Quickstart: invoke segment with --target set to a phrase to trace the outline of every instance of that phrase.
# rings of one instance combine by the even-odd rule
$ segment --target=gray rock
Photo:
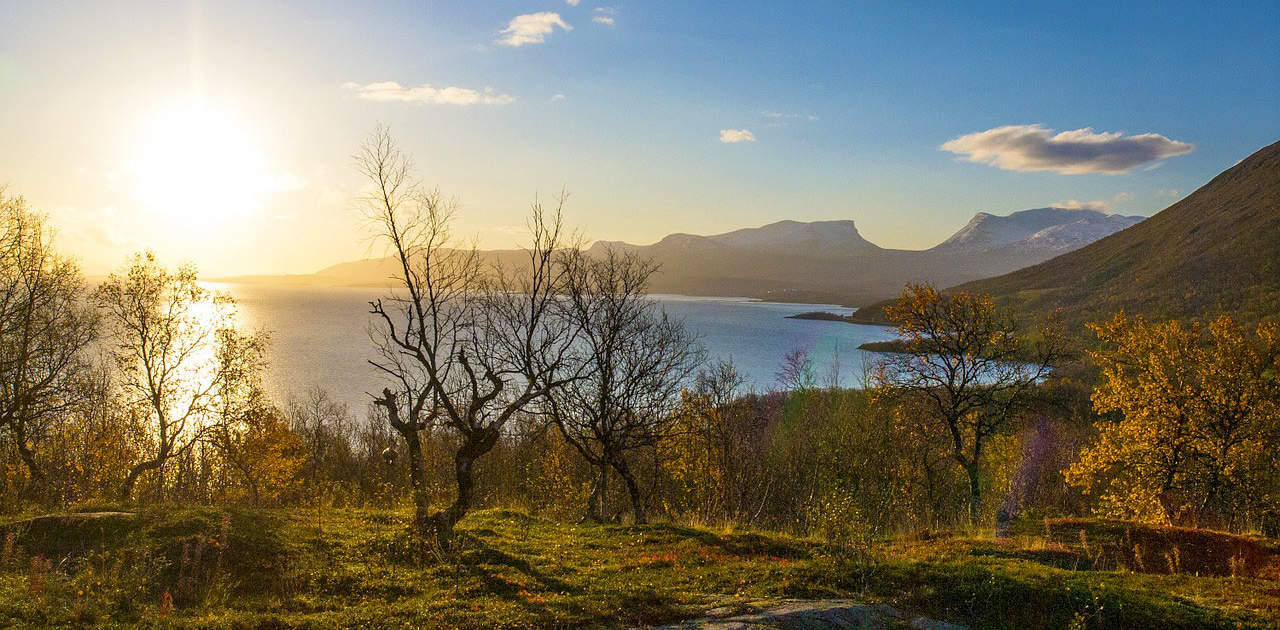
[[[709,610],[706,617],[663,627],[661,630],[841,630],[845,629],[886,630],[894,624],[899,627],[904,624],[920,630],[964,630],[963,626],[921,617],[914,617],[887,605],[862,603],[851,600],[834,599],[784,602],[757,612],[730,617],[719,617],[728,609],[721,607]]]

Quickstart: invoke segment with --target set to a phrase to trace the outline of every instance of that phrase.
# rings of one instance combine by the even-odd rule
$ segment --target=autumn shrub
[[[1155,323],[1119,316],[1094,326],[1102,346],[1092,355],[1101,368],[1101,380],[1093,394],[1095,409],[1109,418],[1100,423],[1098,437],[1066,473],[1067,480],[1092,498],[1097,514],[1150,522],[1221,526],[1234,530],[1262,526],[1268,515],[1274,513],[1279,489],[1275,445],[1280,437],[1280,326],[1264,323],[1251,332],[1225,315],[1209,323],[1172,321]]]

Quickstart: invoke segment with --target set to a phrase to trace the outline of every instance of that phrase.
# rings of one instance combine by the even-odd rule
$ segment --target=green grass
[[[318,527],[315,512],[182,508],[103,520],[75,519],[0,528],[14,535],[0,553],[0,626],[94,625],[123,627],[304,628],[442,628],[627,626],[678,621],[720,606],[747,609],[783,599],[854,597],[974,627],[1042,628],[1209,627],[1275,627],[1280,621],[1280,582],[1267,579],[1081,570],[1070,561],[1083,553],[1070,544],[1023,533],[1006,540],[946,538],[924,541],[885,541],[874,550],[875,560],[839,560],[820,542],[771,533],[713,530],[666,524],[627,526],[561,523],[501,510],[479,512],[463,521],[456,553],[438,554],[408,536],[404,514],[387,511],[327,511]]]

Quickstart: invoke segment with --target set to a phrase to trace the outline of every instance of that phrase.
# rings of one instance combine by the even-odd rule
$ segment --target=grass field
[[[1273,541],[1143,528],[1125,523],[1084,520],[1022,523],[1008,539],[942,537],[929,540],[887,540],[860,554],[838,553],[819,542],[771,533],[696,528],[665,524],[630,526],[561,523],[501,509],[476,513],[464,520],[456,551],[445,554],[418,544],[407,533],[404,513],[371,510],[277,511],[176,508],[92,517],[69,516],[12,522],[0,528],[0,626],[68,626],[262,628],[441,628],[635,626],[699,617],[712,608],[747,611],[784,599],[850,597],[976,628],[1263,628],[1280,626],[1280,552]]]

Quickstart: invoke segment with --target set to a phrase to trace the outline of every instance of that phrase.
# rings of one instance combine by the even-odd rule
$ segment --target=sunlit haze
[[[784,628],[1280,629],[1280,2],[921,2],[841,0],[452,0],[0,0],[0,628]]]
[[[152,247],[164,260],[192,260],[205,274],[301,273],[373,255],[351,202],[361,186],[349,157],[378,122],[387,123],[416,161],[420,178],[460,202],[458,230],[493,248],[514,246],[529,202],[568,191],[567,219],[590,238],[651,243],[672,232],[707,234],[783,220],[853,219],[864,237],[883,247],[925,249],[948,237],[979,210],[999,214],[1053,205],[1144,215],[1155,213],[1280,134],[1277,6],[1259,2],[1228,14],[1194,5],[1064,7],[1048,14],[976,4],[911,8],[897,3],[769,3],[547,2],[264,3],[0,2],[0,181],[52,216],[63,244],[94,275],[118,268],[127,252]]]

